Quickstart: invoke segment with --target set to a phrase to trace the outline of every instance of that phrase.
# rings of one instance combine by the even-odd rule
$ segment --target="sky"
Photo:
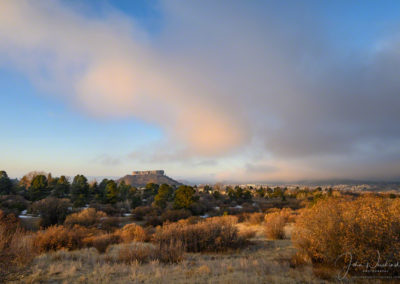
[[[164,169],[169,176],[194,182],[229,182],[248,183],[329,179],[400,180],[400,1],[200,1],[159,0],[141,1],[105,0],[97,1],[57,0],[51,1],[5,0],[0,2],[0,116],[2,128],[0,139],[0,167],[12,177],[19,177],[32,170],[46,171],[55,175],[122,176],[134,170]]]

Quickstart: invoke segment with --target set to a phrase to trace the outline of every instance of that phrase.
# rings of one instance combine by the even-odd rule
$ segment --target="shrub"
[[[195,202],[191,204],[189,208],[193,215],[202,215],[206,213],[207,209],[208,209],[206,205],[200,202]]]
[[[166,210],[161,216],[162,223],[167,221],[171,222],[175,222],[179,220],[188,218],[193,215],[191,213],[189,210],[182,209],[178,210]]]
[[[255,232],[257,231],[251,228],[241,228],[243,229],[239,230],[239,236],[244,239],[250,239],[255,237],[257,232]]]
[[[54,251],[62,249],[72,250],[77,249],[84,247],[83,239],[88,236],[93,234],[93,232],[85,228],[79,226],[75,226],[72,228],[68,228],[61,225],[56,225],[49,227],[45,230],[38,231],[34,237],[33,243],[39,252]]]
[[[165,242],[166,243],[160,243],[157,248],[155,252],[156,252],[156,257],[160,262],[165,263],[177,263],[182,261],[183,260],[184,254],[185,249],[183,244],[179,241],[170,241],[169,243]]]
[[[21,196],[17,195],[9,195],[5,196],[1,196],[0,199],[0,205],[1,209],[18,214],[22,211],[26,209],[27,209],[28,205],[29,204],[27,200]]]
[[[3,281],[2,277],[10,271],[14,265],[20,266],[26,264],[31,261],[34,257],[36,253],[33,248],[31,235],[26,233],[19,225],[18,219],[12,214],[7,215],[2,211],[0,209],[0,282]]]
[[[41,218],[40,226],[46,227],[57,224],[62,224],[66,218],[69,212],[70,203],[68,199],[60,199],[52,197],[48,197],[50,198],[43,199],[39,201],[34,202],[31,207],[31,210],[33,213],[40,214]]]
[[[248,222],[249,224],[256,225],[261,223],[264,219],[265,214],[261,213],[240,213],[238,217],[238,222]]]
[[[265,225],[265,231],[267,238],[274,239],[283,239],[285,236],[284,229],[285,223],[286,225],[285,218],[278,212],[274,212],[276,213],[271,213],[266,215],[265,218],[266,227]]]
[[[156,216],[158,215],[156,210],[153,208],[149,206],[138,206],[140,207],[136,207],[132,212],[134,219],[139,221],[143,220],[146,216]]]
[[[162,223],[161,219],[157,216],[149,216],[147,219],[146,226],[153,226],[153,227],[161,225]]]
[[[195,224],[203,220],[203,218],[198,216],[192,216],[188,218],[187,217],[186,222],[189,224]]]
[[[19,221],[17,217],[13,214],[5,214],[1,209],[0,212],[0,251],[2,251],[8,248],[15,233],[19,228]]]
[[[151,245],[136,244],[132,244],[130,245],[122,246],[119,248],[118,255],[118,260],[122,262],[130,264],[131,263],[137,262],[142,263],[146,263],[156,259],[155,248],[155,247]]]
[[[400,233],[400,200],[396,199],[386,199],[370,196],[366,196],[353,200],[346,200],[342,198],[329,198],[325,200],[320,200],[312,207],[303,211],[297,219],[293,236],[294,245],[299,249],[299,252],[307,256],[315,263],[326,263],[333,264],[339,256],[345,253],[351,253],[353,262],[366,263],[375,263],[377,259],[377,251],[379,251],[381,260],[393,262],[400,258],[400,243],[399,239]],[[341,261],[348,261],[346,257]]]
[[[87,208],[89,209],[85,209],[80,212],[71,214],[72,215],[67,216],[64,224],[71,227],[75,225],[78,225],[88,227],[98,225],[101,221],[101,220],[107,216],[104,212],[100,211],[96,211],[96,209],[92,208]]]
[[[167,246],[173,246],[179,243],[183,245],[186,251],[191,252],[214,251],[223,251],[229,248],[235,248],[243,244],[244,240],[239,237],[237,228],[236,227],[237,219],[231,215],[226,217],[215,217],[207,219],[195,224],[190,224],[186,221],[182,220],[176,223],[165,224],[161,227],[158,227],[154,236],[154,240],[160,247]]]
[[[141,242],[147,241],[148,237],[146,232],[141,226],[131,223],[133,224],[128,224],[126,225],[118,232],[122,240],[126,243],[134,241]]]
[[[112,232],[113,231],[119,227],[119,218],[117,217],[103,217],[98,221],[97,228],[104,230],[108,232]]]
[[[116,234],[108,233],[106,234],[98,235],[87,237],[83,239],[83,243],[88,247],[95,247],[100,253],[104,253],[111,244],[115,244],[120,242],[120,236]]]
[[[98,212],[101,211],[105,213],[109,216],[117,216],[121,214],[121,209],[118,209],[111,205],[112,204],[107,204],[91,203],[90,206],[90,208],[93,208],[97,210]]]
[[[270,213],[266,214],[264,220],[266,224],[265,229],[266,236],[271,239],[281,239],[285,238],[285,233],[284,228],[286,224],[290,222],[294,222],[295,218],[295,214],[291,209],[287,208],[282,208],[284,209],[273,209]]]
[[[151,261],[159,261],[163,263],[177,263],[183,260],[184,254],[184,250],[182,244],[176,243],[171,245],[155,246],[151,244],[135,243],[119,247],[118,260],[122,262],[129,263],[137,262],[142,263],[147,263]]]

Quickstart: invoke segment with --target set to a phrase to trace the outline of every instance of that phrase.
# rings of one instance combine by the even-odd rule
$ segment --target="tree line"
[[[89,182],[85,176],[79,174],[72,178],[72,183],[66,176],[54,177],[52,175],[41,172],[31,172],[18,181],[10,179],[5,171],[0,171],[0,195],[19,195],[32,202],[38,201],[50,197],[61,199],[68,198],[74,207],[81,207],[91,203],[110,204],[112,205],[118,202],[128,202],[131,208],[139,207],[143,202],[154,201],[154,205],[162,209],[166,207],[168,202],[172,202],[175,209],[189,208],[196,200],[194,187],[182,185],[177,189],[167,184],[160,185],[153,183],[148,183],[143,190],[139,190],[135,187],[125,183],[125,181],[117,182],[110,179],[103,179],[99,184],[97,181]]]

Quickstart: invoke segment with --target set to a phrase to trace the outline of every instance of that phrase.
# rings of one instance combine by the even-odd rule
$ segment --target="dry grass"
[[[210,219],[192,224],[187,221],[178,222],[176,227],[171,227],[172,223],[158,229],[157,234],[161,229],[165,238],[160,241],[156,236],[155,243],[147,243],[132,241],[128,243],[114,244],[116,236],[121,236],[119,230],[114,234],[100,234],[92,229],[76,226],[75,229],[81,230],[82,236],[78,247],[83,246],[82,249],[69,251],[64,249],[46,252],[39,256],[21,273],[7,279],[20,283],[141,283],[296,283],[324,283],[318,277],[314,276],[312,266],[306,263],[293,265],[293,255],[296,253],[289,240],[280,240],[272,241],[264,239],[263,224],[253,225],[246,223],[236,224],[236,218],[228,217]],[[50,228],[45,238],[47,244],[43,250],[62,248],[71,249],[68,245],[74,242],[70,240],[70,228],[57,226]],[[195,241],[191,240],[191,250],[201,251],[202,245],[210,243],[210,238],[220,238],[214,248],[218,253],[209,251],[205,254],[184,252],[185,246],[180,241],[196,235]],[[251,238],[251,244],[239,250],[229,250],[225,253],[227,243],[229,248],[237,248],[237,239]],[[323,278],[327,277],[320,268],[314,271]],[[48,241],[56,239],[63,240],[61,247],[57,242]],[[37,234],[41,236],[48,231],[42,231]],[[183,225],[190,229],[181,229]],[[134,226],[127,226],[134,231]],[[92,245],[96,248],[86,248]]]
[[[134,243],[129,244],[123,244],[113,249],[117,250],[118,256],[118,261],[128,264],[139,263],[148,263],[157,259],[155,253],[156,247],[152,244]]]
[[[258,239],[254,245],[239,251],[229,253],[199,254],[189,253],[179,264],[164,264],[157,260],[147,259],[147,251],[157,249],[153,244],[140,243],[122,244],[111,246],[105,254],[100,254],[94,249],[85,249],[77,251],[59,251],[45,254],[36,258],[23,277],[15,282],[22,283],[151,283],[325,283],[313,275],[312,267],[308,266],[294,269],[290,267],[290,259],[294,252],[289,240],[269,241]],[[137,260],[139,251],[145,261]],[[136,256],[123,254],[127,249]]]
[[[168,264],[181,262],[184,258],[184,250],[182,244],[174,244],[161,246],[157,246],[153,244],[145,243],[132,243],[118,246],[118,261],[126,263],[148,263],[154,261],[162,263],[168,263]]]

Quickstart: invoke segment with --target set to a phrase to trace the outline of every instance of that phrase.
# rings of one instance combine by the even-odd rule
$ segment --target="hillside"
[[[135,187],[143,187],[147,185],[149,183],[164,184],[164,183],[172,186],[178,186],[182,184],[179,182],[169,177],[164,174],[164,171],[146,171],[140,172],[136,171],[131,175],[127,175],[117,180],[118,183],[124,181],[125,181],[125,183]]]

